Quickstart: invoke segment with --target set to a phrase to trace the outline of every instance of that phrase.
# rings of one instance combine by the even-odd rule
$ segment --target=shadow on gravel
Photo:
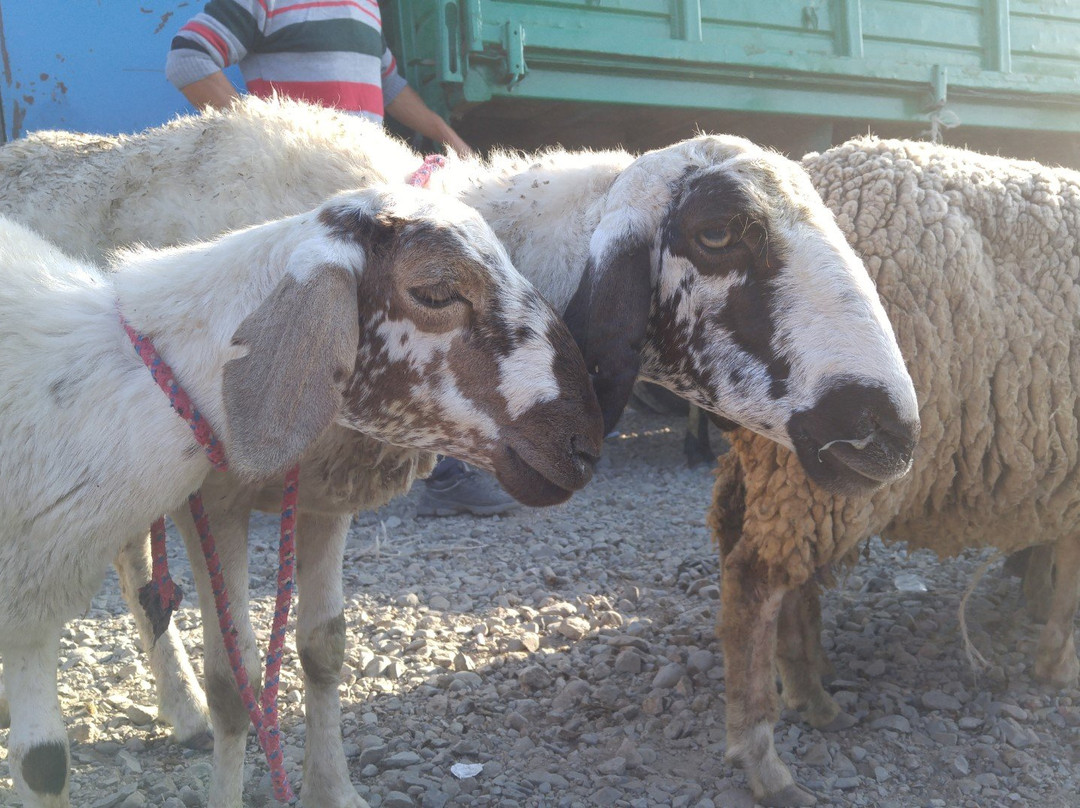
[[[737,808],[752,806],[743,775],[724,764],[724,686],[722,656],[713,630],[719,594],[716,556],[704,521],[713,475],[684,465],[680,420],[631,412],[619,438],[609,440],[595,481],[563,506],[488,518],[416,519],[414,493],[355,520],[346,550],[345,582],[348,643],[342,692],[344,737],[354,785],[375,808],[466,806],[599,806]],[[824,594],[824,643],[837,669],[829,689],[856,724],[826,735],[785,712],[774,736],[781,756],[825,806],[979,806],[1073,806],[1080,789],[1080,692],[1043,692],[1028,677],[1035,634],[1020,604],[1019,587],[993,567],[968,602],[968,623],[974,643],[995,665],[975,678],[962,652],[956,606],[983,554],[946,563],[876,541],[838,588]],[[66,630],[60,677],[63,707],[73,738],[75,804],[95,808],[196,808],[204,804],[211,757],[168,742],[166,728],[151,722],[153,696],[113,579],[88,614]],[[261,514],[254,520],[251,556],[255,621],[264,644],[272,610],[277,521]],[[290,777],[299,785],[304,738],[300,668],[290,636],[282,671],[281,707]],[[254,739],[249,742],[245,803],[269,805],[269,781]],[[187,602],[177,619],[198,668],[199,628],[196,609]],[[17,805],[7,777],[6,752],[0,750],[0,805]],[[193,592],[185,562],[177,559],[176,572],[186,592]],[[923,582],[927,592],[911,591],[911,581]]]

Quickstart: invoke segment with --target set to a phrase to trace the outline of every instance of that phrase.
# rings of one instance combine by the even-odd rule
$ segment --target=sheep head
[[[447,197],[405,187],[375,188],[335,198],[316,211],[320,234],[293,252],[290,272],[269,300],[243,323],[236,338],[250,347],[248,355],[225,366],[227,391],[230,369],[260,380],[281,370],[277,333],[266,321],[292,322],[291,330],[315,335],[308,357],[295,363],[307,366],[286,397],[248,392],[234,399],[241,411],[229,416],[230,424],[253,423],[250,401],[281,401],[276,422],[307,423],[308,439],[332,420],[394,445],[446,453],[493,471],[509,493],[529,505],[561,503],[590,479],[602,438],[599,409],[578,349],[560,318],[512,265],[501,244],[475,211]],[[258,334],[266,334],[267,350],[259,351]],[[258,354],[276,357],[259,365]],[[288,297],[290,309],[274,298]],[[262,435],[251,444],[267,445]]]
[[[736,137],[702,136],[640,156],[613,183],[592,240],[587,271],[565,315],[594,377],[608,427],[617,418],[638,375],[673,390],[732,425],[743,425],[796,451],[811,478],[835,494],[871,490],[906,473],[920,431],[915,393],[890,324],[869,277],[799,164]]]

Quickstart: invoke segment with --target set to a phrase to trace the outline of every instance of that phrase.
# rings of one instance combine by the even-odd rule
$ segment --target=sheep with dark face
[[[797,787],[773,747],[773,726],[779,715],[773,663],[783,684],[782,700],[817,727],[833,726],[841,710],[820,682],[829,665],[820,644],[819,576],[872,534],[951,557],[967,548],[992,546],[1007,553],[1040,543],[1050,547],[1058,576],[1032,666],[1037,679],[1060,686],[1076,684],[1080,668],[1074,643],[1074,622],[1080,590],[1080,368],[1080,173],[924,143],[862,139],[804,158],[803,165],[873,277],[909,364],[920,402],[922,437],[910,475],[879,491],[839,491],[818,486],[805,457],[742,429],[729,435],[733,450],[721,458],[709,520],[723,554],[722,630],[725,650],[728,756],[745,765],[756,798],[775,804],[808,805],[814,798]]]
[[[638,375],[665,385],[716,413],[799,450],[823,484],[846,490],[878,485],[905,472],[919,428],[914,393],[890,327],[867,275],[798,165],[737,137],[702,136],[636,157],[623,152],[548,152],[527,156],[498,154],[487,160],[451,160],[431,177],[430,190],[459,198],[481,211],[517,264],[568,322],[593,374],[607,428],[614,424]],[[231,111],[181,119],[139,135],[114,139],[45,132],[0,149],[0,210],[27,222],[70,249],[91,255],[138,238],[157,246],[291,212],[334,190],[408,178],[420,165],[422,157],[372,124],[320,108],[247,99]],[[324,662],[307,670],[307,748],[339,749],[336,687],[342,654],[321,651],[344,646],[339,570],[350,513],[377,505],[406,487],[411,475],[395,474],[368,452],[346,453],[328,437],[305,456],[304,466],[328,470],[319,480],[301,486],[299,549],[317,558],[323,578],[308,585],[325,595],[310,606],[300,589],[298,643],[302,659]],[[242,548],[250,509],[270,499],[261,490],[227,475],[210,475],[205,486],[219,490],[207,503],[218,534]],[[224,719],[229,711],[246,723],[212,629],[205,640],[217,746],[243,743],[243,735]],[[305,757],[305,781],[327,805],[356,805],[343,756]],[[176,681],[163,687],[162,710],[187,736],[199,734],[198,706],[182,700],[196,689]],[[146,581],[146,562],[131,552],[120,563],[126,592]],[[166,634],[151,653],[173,657],[181,654],[175,636]],[[189,543],[194,532],[181,514],[178,521]],[[151,662],[157,675],[169,666]]]
[[[120,254],[107,273],[71,259],[21,225],[0,218],[0,535],[0,644],[10,696],[9,766],[26,806],[60,808],[69,804],[67,740],[56,691],[56,662],[63,622],[85,608],[122,542],[199,487],[212,467],[188,424],[177,415],[124,332],[127,324],[150,338],[225,447],[232,475],[257,482],[292,465],[331,423],[418,451],[452,447],[460,456],[496,472],[510,492],[540,505],[561,502],[589,479],[602,437],[600,413],[579,353],[560,319],[520,275],[476,212],[453,200],[399,187],[373,188],[331,201],[315,211],[225,236],[217,242],[155,252],[143,250]],[[213,805],[238,805],[243,758],[217,757],[210,800]]]

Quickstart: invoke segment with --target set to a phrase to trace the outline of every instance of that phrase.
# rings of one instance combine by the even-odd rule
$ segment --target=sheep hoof
[[[176,738],[177,743],[189,749],[200,751],[212,751],[214,744],[214,737],[211,731],[207,730],[201,730],[186,738]]]
[[[835,732],[849,729],[857,723],[857,719],[847,713],[840,712],[829,721],[819,726],[815,725],[816,728],[822,732]]]
[[[1034,670],[1034,678],[1041,683],[1055,688],[1064,689],[1075,687],[1080,677],[1080,662],[1075,653],[1070,650],[1058,660],[1047,660],[1041,657],[1037,658]]]
[[[806,808],[817,804],[817,798],[812,792],[794,783],[776,792],[761,799],[757,802],[767,808]]]

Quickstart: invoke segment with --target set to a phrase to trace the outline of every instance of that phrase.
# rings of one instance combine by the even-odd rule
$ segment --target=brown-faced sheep
[[[1033,665],[1036,678],[1060,685],[1076,682],[1079,668],[1073,640],[1080,559],[1080,173],[923,143],[862,139],[804,158],[803,165],[875,281],[916,385],[923,431],[911,474],[875,492],[837,497],[814,485],[791,451],[742,429],[731,433],[732,451],[721,459],[709,520],[723,556],[721,618],[726,670],[728,758],[745,766],[754,795],[775,805],[809,805],[814,797],[798,787],[773,747],[773,725],[779,714],[772,665],[779,669],[784,702],[820,728],[836,720],[840,709],[820,685],[827,663],[819,644],[820,620],[815,577],[873,533],[951,557],[966,548],[990,546],[1009,552],[1034,544],[1053,545],[1058,583]]]
[[[69,258],[30,230],[0,217],[0,589],[0,645],[10,697],[9,769],[26,808],[63,808],[69,804],[68,745],[57,694],[56,673],[62,624],[87,606],[122,542],[198,488],[213,466],[197,442],[194,423],[212,424],[231,470],[244,479],[267,479],[292,465],[332,422],[406,449],[437,451],[443,448],[497,472],[512,495],[561,503],[589,480],[602,438],[600,411],[579,353],[560,318],[515,268],[480,215],[458,201],[399,185],[335,197],[314,211],[230,234],[215,242],[159,251],[139,250],[118,254],[106,272]],[[240,805],[240,792],[219,794],[221,784],[241,783],[244,746],[236,760],[216,759],[210,805]],[[171,368],[158,380],[134,345],[136,333],[148,337]],[[188,424],[163,390],[176,379],[202,413]]]

